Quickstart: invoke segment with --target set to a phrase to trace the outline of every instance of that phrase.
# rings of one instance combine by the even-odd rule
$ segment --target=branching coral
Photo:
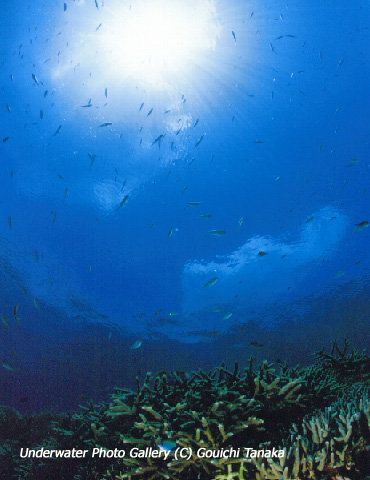
[[[137,391],[115,388],[109,403],[94,405],[91,401],[78,413],[58,418],[53,425],[53,433],[47,442],[59,449],[78,448],[87,449],[89,453],[84,460],[69,460],[69,471],[73,470],[73,475],[68,476],[66,463],[49,462],[49,479],[57,471],[60,477],[77,480],[151,480],[160,479],[183,480],[300,480],[315,479],[324,480],[344,478],[359,480],[370,474],[370,406],[368,385],[370,358],[357,352],[348,353],[348,344],[341,351],[335,343],[329,356],[322,351],[315,354],[315,362],[307,368],[280,366],[279,372],[266,361],[254,370],[252,358],[246,368],[240,370],[237,363],[231,372],[223,365],[207,373],[201,370],[189,374],[182,372],[161,372],[154,375],[148,373],[143,383],[137,382]],[[146,455],[138,456],[128,455],[131,449],[160,450],[166,442],[189,453],[182,457],[170,452],[167,457]],[[276,448],[284,454],[278,457],[245,454],[245,448],[267,450]],[[92,453],[95,449],[104,453],[118,448],[128,453],[118,458],[93,457]],[[38,471],[34,463],[28,463],[29,472],[23,478],[31,478]],[[18,478],[19,464],[7,478]],[[3,446],[0,455],[7,455],[7,449]],[[210,455],[198,455],[201,448]]]

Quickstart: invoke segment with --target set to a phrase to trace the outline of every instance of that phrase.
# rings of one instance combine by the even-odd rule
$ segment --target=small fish
[[[357,232],[363,229],[364,228],[369,226],[369,222],[368,221],[365,221],[361,222],[357,224],[355,224],[356,227],[355,232]]]
[[[187,202],[187,205],[192,206],[197,206],[201,205],[201,202]]]
[[[258,144],[262,144],[265,142],[261,140],[256,140],[252,143]]]
[[[199,218],[208,219],[212,217],[212,215],[210,214],[203,214],[199,216],[201,217]]]
[[[11,112],[11,109],[9,105],[7,103],[6,107],[9,113]]]
[[[251,341],[253,342],[250,342],[249,346],[251,346],[259,348],[265,347],[263,346],[265,345],[256,341]]]
[[[34,81],[37,85],[39,85],[39,81],[35,74],[32,74],[32,77]]]
[[[144,101],[143,103],[141,103],[139,110],[140,111],[141,111],[144,105]]]
[[[62,125],[59,125],[57,129],[53,135],[54,136],[56,136],[60,131],[62,127]]]
[[[67,9],[67,3],[64,3],[64,13]]]
[[[17,324],[19,324],[20,317],[19,319],[18,314],[19,305],[17,304],[16,303],[13,309],[13,314],[15,321],[16,319]]]
[[[4,143],[11,137],[5,137],[2,139],[3,143]]]
[[[340,271],[336,274],[335,278],[339,278],[343,276],[344,275],[344,271]]]
[[[213,278],[206,282],[202,287],[204,289],[209,287],[213,285],[218,281],[218,277],[213,277]]]
[[[28,401],[29,397],[25,396],[26,397],[22,397],[19,401],[19,403],[26,403]]]
[[[161,449],[160,450],[167,452],[172,452],[176,447],[176,443],[169,440],[166,440],[157,446]]]
[[[146,117],[150,116],[152,114],[153,110],[153,109],[152,107],[148,113],[147,113]]]
[[[207,334],[207,336],[212,337],[217,336],[221,334],[221,331],[217,330],[213,330],[215,331],[211,331],[207,332],[206,336]]]
[[[112,125],[112,122],[106,122],[100,125],[98,126],[101,127],[106,127]]]
[[[83,108],[87,108],[92,107],[92,103],[90,102],[92,102],[91,97],[88,102],[89,103],[80,107]]]
[[[228,319],[233,315],[232,312],[230,312],[226,313],[223,317],[222,320],[226,320]]]
[[[105,88],[105,96],[107,99],[107,92],[108,92],[107,88]]]
[[[68,188],[65,188],[63,196],[63,198],[62,202],[64,203],[65,200],[68,193]]]
[[[43,110],[40,110],[40,118],[42,121],[43,117]]]
[[[198,125],[199,121],[199,118],[198,118],[195,123],[193,127],[194,128]]]
[[[133,345],[129,348],[131,349],[134,350],[132,349],[136,349],[140,348],[141,344],[142,346],[142,341],[138,340],[136,341],[135,341]]]
[[[199,145],[202,141],[204,137],[204,136],[203,134],[197,142],[196,141],[195,147],[199,146]]]
[[[10,371],[13,371],[14,369],[9,363],[5,362],[2,363],[3,368],[4,368]]]
[[[40,308],[37,300],[35,296],[33,300],[34,304],[34,306],[37,307],[35,308],[39,310]]]
[[[231,32],[235,42],[236,44],[236,36],[234,31]]]
[[[275,183],[278,183],[276,182],[280,181],[281,177],[279,176],[275,179]]]
[[[1,315],[1,319],[4,326],[7,327],[9,326],[8,322],[7,317],[6,315]]]
[[[243,332],[247,330],[248,328],[249,327],[245,324],[234,328],[233,330],[236,332]]]
[[[47,96],[48,92],[48,90],[45,90],[44,94],[44,98]]]
[[[160,148],[162,139],[164,138],[165,134],[163,134],[159,135],[152,143],[152,146],[156,144],[157,142],[160,150]]]
[[[244,221],[244,217],[242,217],[239,219],[238,226],[236,232],[236,234],[238,234],[242,226]]]
[[[171,237],[173,233],[174,229],[174,227],[171,227],[171,228],[168,233],[167,235],[166,244],[168,241]]]
[[[223,230],[213,230],[206,232],[211,235],[220,236],[226,235],[226,232]]]
[[[169,312],[169,314],[170,316],[174,316],[178,315],[178,311],[173,311]]]
[[[10,229],[11,229],[12,223],[11,216],[8,216],[8,224]]]
[[[219,313],[222,309],[221,307],[214,307],[211,311],[215,313]]]
[[[271,42],[269,44],[270,48],[274,53],[275,51],[275,49]]]
[[[117,211],[125,204],[128,199],[129,196],[128,195],[124,195],[126,196],[124,197],[119,205],[116,210]]]
[[[96,29],[96,31],[98,31],[102,25],[102,23],[100,23]]]
[[[34,254],[36,262],[40,261],[39,260],[38,252],[37,249],[35,249]]]
[[[314,218],[314,216],[309,217],[306,221],[306,223],[310,223]]]
[[[97,0],[93,0],[95,1],[95,5],[98,10],[99,10],[99,8]]]
[[[267,253],[263,251],[259,251],[258,254],[258,256],[263,256],[267,255]]]
[[[183,194],[187,189],[189,187],[186,185],[183,189],[181,193]]]
[[[89,152],[88,155],[90,159],[90,168],[91,168],[95,160],[96,155],[95,154],[91,155]]]

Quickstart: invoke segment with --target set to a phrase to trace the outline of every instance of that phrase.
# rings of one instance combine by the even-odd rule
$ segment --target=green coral
[[[342,476],[353,479],[362,479],[364,474],[370,474],[370,401],[368,396],[355,398],[349,403],[341,400],[313,416],[307,415],[299,426],[293,423],[290,436],[286,443],[286,455],[279,464],[273,461],[268,462],[263,459],[257,459],[254,463],[257,469],[257,480],[267,479],[305,479],[338,478]],[[365,464],[359,465],[360,457]]]
[[[252,359],[246,368],[240,369],[237,363],[231,372],[223,365],[209,372],[199,371],[191,373],[176,372],[148,374],[141,385],[138,379],[136,392],[126,389],[116,388],[108,402],[95,405],[90,401],[76,413],[58,417],[41,442],[33,439],[32,448],[48,445],[60,449],[86,449],[90,452],[96,447],[108,450],[152,447],[157,449],[164,441],[172,441],[179,447],[193,449],[189,458],[177,458],[172,454],[167,458],[95,458],[90,454],[83,459],[53,460],[38,466],[35,459],[19,462],[8,471],[7,478],[19,478],[19,468],[26,468],[23,478],[41,478],[54,478],[56,471],[60,478],[80,480],[142,480],[168,479],[175,480],[251,480],[336,479],[341,477],[353,480],[359,480],[370,474],[370,405],[368,381],[370,377],[370,356],[353,351],[349,354],[347,342],[342,351],[335,343],[329,355],[323,351],[316,353],[314,363],[306,368],[297,367],[293,368],[281,364],[278,370],[266,361],[255,370]],[[278,448],[286,453],[282,458],[244,457],[242,453],[238,458],[202,458],[194,453],[201,447],[214,452],[232,447],[236,449],[250,448],[267,449]],[[0,452],[4,459],[8,453],[8,439]],[[13,422],[24,420],[12,411]]]

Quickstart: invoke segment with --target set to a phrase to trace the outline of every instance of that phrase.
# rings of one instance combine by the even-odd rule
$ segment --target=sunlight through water
[[[129,2],[111,2],[99,10],[91,11],[84,2],[77,3],[80,13],[71,20],[67,27],[70,31],[70,47],[73,59],[72,63],[59,62],[53,73],[54,78],[62,77],[72,66],[80,68],[89,65],[94,66],[94,76],[117,81],[129,81],[140,87],[150,90],[168,90],[173,85],[177,85],[190,76],[195,65],[202,65],[207,53],[215,50],[222,27],[216,12],[214,0],[197,1],[193,0],[147,0]]]
[[[108,16],[102,28],[100,41],[101,59],[101,68],[110,71],[115,78],[129,78],[147,88],[164,89],[187,73],[193,64],[202,63],[202,58],[208,51],[216,48],[217,38],[220,32],[220,24],[217,18],[214,2],[209,0],[196,1],[174,0],[147,0],[143,2],[133,2],[129,5],[116,3],[107,8]]]

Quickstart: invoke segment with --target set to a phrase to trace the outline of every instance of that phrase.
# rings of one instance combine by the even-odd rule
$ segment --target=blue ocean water
[[[369,172],[369,59],[370,49],[368,2],[268,1],[224,1],[184,2],[191,13],[185,31],[169,32],[165,42],[191,38],[188,55],[174,67],[167,57],[163,62],[152,53],[138,61],[138,47],[156,19],[125,37],[132,17],[142,17],[144,8],[153,2],[95,2],[91,0],[38,2],[3,0],[1,19],[0,160],[1,169],[0,222],[1,387],[0,402],[26,411],[70,409],[79,403],[81,395],[100,399],[116,385],[130,386],[148,371],[210,368],[223,362],[245,364],[249,358],[308,363],[311,352],[347,338],[358,350],[369,346]],[[196,29],[204,15],[206,22],[200,38]],[[180,19],[187,14],[179,1]],[[174,57],[179,57],[183,47],[180,43]]]

